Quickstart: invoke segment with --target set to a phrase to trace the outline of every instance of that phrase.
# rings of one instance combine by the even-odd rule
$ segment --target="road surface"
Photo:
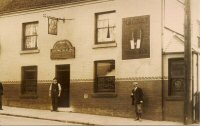
[[[77,125],[79,124],[74,124],[62,122],[55,121],[45,120],[38,119],[28,118],[20,117],[10,116],[4,115],[0,115],[0,125],[55,125],[53,126],[57,125],[55,126],[60,125]]]

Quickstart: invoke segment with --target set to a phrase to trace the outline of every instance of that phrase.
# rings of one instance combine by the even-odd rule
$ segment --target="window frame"
[[[94,69],[95,67],[94,71],[95,69],[94,74],[94,92],[97,93],[115,93],[116,88],[115,81],[115,76],[108,76],[108,77],[113,78],[114,77],[114,89],[109,91],[110,90],[106,91],[100,91],[98,88],[98,83],[97,79],[98,81],[97,71],[98,73],[97,68],[98,63],[114,63],[114,70],[115,68],[115,60],[96,60],[98,61],[94,61]]]
[[[36,36],[37,40],[36,38],[36,47],[32,48],[27,48],[25,47],[26,41],[25,40],[27,39],[24,39],[28,36],[25,36],[26,26],[26,25],[31,24],[38,24],[39,26],[39,21],[31,21],[33,22],[28,22],[22,23],[22,50],[24,51],[33,50],[37,50],[38,49],[38,30],[36,31],[37,33],[36,35],[28,35],[31,36]]]
[[[117,40],[112,41],[108,41],[98,42],[98,16],[101,15],[105,14],[116,13],[116,10],[110,10],[112,11],[108,11],[95,13],[95,45],[106,44],[115,43],[116,41]],[[114,31],[116,28],[116,24],[114,27]]]
[[[37,98],[37,90],[38,82],[37,84],[38,74],[38,67],[36,66],[22,66],[21,69],[21,92],[22,98]],[[25,75],[27,71],[30,71],[34,72],[34,79],[31,80],[35,81],[34,84],[35,82],[34,89],[30,92],[26,90],[27,83],[26,85],[25,81],[28,80],[25,76]]]
[[[171,72],[171,66],[173,62],[179,62],[177,61],[181,62],[180,61],[184,63],[184,58],[172,58],[168,59],[168,78],[169,76],[168,81],[168,94],[169,96],[173,96],[177,97],[175,96],[182,97],[183,97],[184,93],[184,84],[185,86],[184,82],[185,84],[185,76],[184,74],[181,78],[181,76],[177,77],[172,77]],[[174,89],[172,83],[173,79],[182,79],[183,81],[183,90],[179,91],[180,92],[174,91]]]

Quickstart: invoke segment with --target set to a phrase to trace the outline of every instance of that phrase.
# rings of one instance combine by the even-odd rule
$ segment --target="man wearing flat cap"
[[[143,92],[141,88],[139,87],[138,86],[138,82],[133,82],[133,88],[131,96],[132,98],[132,105],[136,105],[135,106],[136,120],[141,120],[142,113],[142,109],[143,97]]]

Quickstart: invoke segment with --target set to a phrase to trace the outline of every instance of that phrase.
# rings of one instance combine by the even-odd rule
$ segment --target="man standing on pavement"
[[[136,105],[135,106],[136,120],[141,120],[142,113],[142,109],[143,97],[143,93],[142,89],[138,87],[138,82],[133,82],[133,84],[134,88],[133,88],[131,96],[132,98],[132,105]]]
[[[0,83],[0,110],[4,110],[2,108],[2,100],[3,90],[3,86],[1,82]]]
[[[61,87],[59,83],[58,84],[56,77],[55,79],[54,77],[53,82],[50,86],[49,91],[49,96],[51,97],[52,103],[52,111],[57,111],[58,105],[58,97],[60,97],[61,91]]]

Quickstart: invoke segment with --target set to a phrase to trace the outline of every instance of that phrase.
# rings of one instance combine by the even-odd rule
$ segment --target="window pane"
[[[114,92],[115,90],[115,76],[110,76],[106,77],[98,77],[97,79],[98,87],[97,85],[98,91],[99,92]]]
[[[25,36],[33,35],[37,35],[37,28],[38,24],[26,24],[25,29]]]
[[[114,13],[110,13],[100,14],[98,16],[98,22],[99,22],[103,23],[104,24],[99,26],[106,27],[107,27],[109,22],[109,26],[116,26],[115,25],[115,13],[113,12]]]
[[[26,37],[25,40],[25,48],[36,48],[37,44],[36,46],[37,38],[37,36],[28,36],[30,37]]]
[[[24,37],[23,35],[24,39],[23,45],[24,49],[36,49],[37,47],[37,33],[38,23],[34,22],[32,23],[30,23],[24,24]]]
[[[22,79],[22,93],[25,94],[35,94],[37,90],[37,67],[35,66],[30,66],[26,67],[22,67],[23,72],[22,76],[23,74]]]
[[[31,35],[37,35],[37,30],[38,24],[32,24],[31,27]]]
[[[182,59],[170,59],[169,64],[170,62],[169,67],[170,65],[169,74],[169,92],[170,90],[169,94],[173,96],[183,96],[184,90],[184,72],[185,74],[184,60]]]
[[[102,62],[104,61],[98,61],[100,62],[96,62],[96,91],[99,92],[114,92],[115,90],[115,62],[113,61],[108,61]]]
[[[115,41],[115,36],[114,29],[112,26],[111,28],[107,29],[109,28],[98,29],[98,41],[99,43],[109,41]]]
[[[97,66],[97,76],[114,76],[114,72],[115,72],[114,68],[114,64],[110,63],[98,63]]]
[[[171,63],[171,76],[174,77],[184,77],[184,62],[182,61],[175,61]]]
[[[30,80],[31,79],[35,79],[35,71],[31,72],[25,71],[25,78]]]
[[[31,35],[31,24],[26,24],[25,29],[25,36]]]
[[[115,41],[115,14],[114,12],[110,13],[112,12],[108,13],[100,14],[97,15],[97,34],[96,32],[97,36],[97,42],[100,43],[110,42]]]

